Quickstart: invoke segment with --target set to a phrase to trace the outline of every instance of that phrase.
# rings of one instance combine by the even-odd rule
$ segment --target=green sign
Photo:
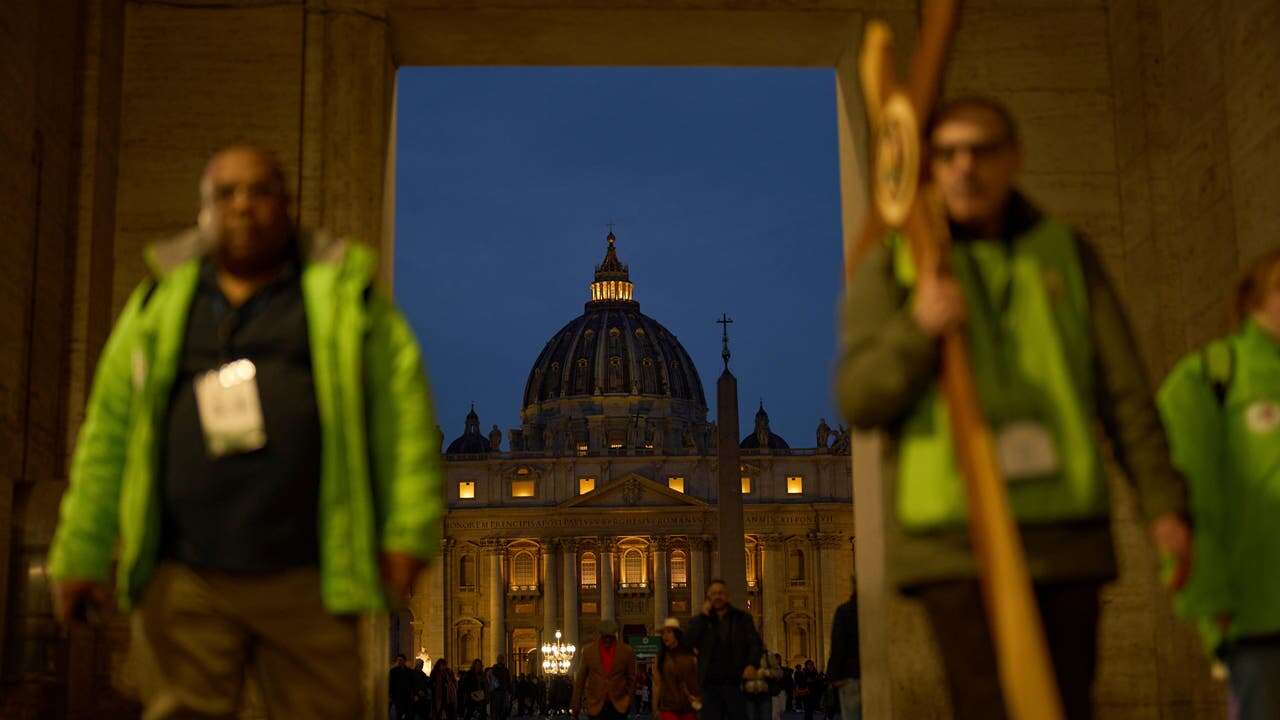
[[[631,646],[638,660],[652,659],[657,656],[661,643],[660,636],[631,636],[626,639],[627,644]]]

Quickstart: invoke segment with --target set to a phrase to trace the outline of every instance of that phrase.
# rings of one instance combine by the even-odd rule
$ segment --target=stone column
[[[563,609],[563,638],[565,643],[578,644],[579,595],[577,542],[573,540],[562,540],[561,549],[563,561],[562,583]]]
[[[659,537],[654,539],[652,546],[653,550],[654,566],[653,582],[654,624],[654,633],[659,631],[669,611],[668,595],[670,584],[668,570],[668,551],[669,543],[666,537]]]
[[[700,610],[702,602],[706,593],[706,586],[709,579],[707,572],[708,564],[708,552],[709,542],[706,537],[689,537],[690,548],[689,563],[689,578],[691,603],[690,610],[692,614],[697,614]]]
[[[492,540],[486,546],[489,556],[489,630],[485,658],[486,665],[496,661],[496,655],[505,654],[505,611],[506,583],[503,576],[503,568],[506,551],[506,543],[502,540]]]
[[[831,627],[836,608],[848,599],[852,570],[852,561],[842,556],[849,546],[839,533],[827,533],[811,532],[810,537],[812,546],[817,558],[817,571],[814,585],[815,589],[817,629],[816,655],[824,666],[828,657]],[[842,575],[850,578],[842,581]]]
[[[781,652],[784,638],[782,620],[785,610],[785,594],[788,583],[785,564],[785,548],[783,535],[778,534],[761,535],[758,547],[763,555],[761,564],[763,576],[758,578],[761,590],[758,596],[763,599],[761,632],[766,647],[772,652]]]
[[[615,605],[615,588],[613,570],[613,561],[616,547],[614,538],[609,537],[602,537],[600,543],[600,557],[598,567],[598,577],[600,597],[600,620],[616,620]]]
[[[557,602],[558,598],[556,580],[555,555],[557,542],[553,540],[544,540],[541,548],[542,570],[542,590],[543,614],[542,643],[550,642],[554,637],[554,633],[557,628],[558,611]]]

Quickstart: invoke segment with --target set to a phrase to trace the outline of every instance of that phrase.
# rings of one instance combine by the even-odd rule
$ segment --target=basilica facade
[[[618,258],[615,236],[610,232],[604,261],[596,268],[584,311],[553,335],[535,358],[523,393],[520,428],[484,431],[474,406],[466,416],[464,433],[444,446],[446,515],[441,552],[407,612],[393,620],[393,644],[426,658],[447,657],[455,667],[480,657],[487,665],[502,653],[517,672],[535,672],[540,663],[538,649],[559,630],[566,642],[578,644],[595,638],[597,623],[606,618],[618,621],[624,637],[654,635],[667,615],[686,620],[700,610],[707,582],[719,574],[717,428],[707,420],[708,409],[698,370],[675,336],[641,311],[628,269]],[[810,659],[826,662],[833,612],[852,590],[854,536],[848,434],[821,421],[810,447],[794,447],[772,430],[763,403],[739,445],[745,536],[747,605],[768,647],[792,663]]]

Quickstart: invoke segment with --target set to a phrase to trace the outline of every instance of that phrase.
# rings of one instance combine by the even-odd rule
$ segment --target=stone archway
[[[170,3],[118,0],[99,3],[8,3],[0,28],[6,84],[0,166],[18,168],[0,189],[0,213],[9,236],[0,337],[16,339],[0,348],[1,415],[0,527],[17,527],[14,501],[34,492],[57,496],[65,486],[68,449],[81,420],[89,380],[115,314],[142,274],[143,243],[191,224],[195,210],[193,181],[210,150],[231,140],[252,139],[280,150],[303,222],[361,236],[383,248],[385,270],[391,269],[395,76],[397,65],[635,65],[835,67],[845,241],[855,238],[864,203],[860,183],[865,132],[852,64],[864,12],[885,16],[909,45],[920,3],[877,0],[601,2],[594,0],[459,3],[452,0],[353,0],[343,3]],[[1257,10],[1266,3],[1208,4],[1202,13],[1179,13],[1131,0],[1085,3],[1062,0],[1017,13],[993,12],[982,3],[965,14],[957,55],[956,90],[1007,94],[1019,113],[1036,120],[1025,129],[1032,160],[1027,183],[1051,205],[1071,212],[1099,242],[1122,287],[1153,370],[1166,370],[1182,352],[1223,329],[1211,308],[1216,284],[1182,280],[1186,256],[1221,277],[1273,242],[1277,220],[1259,210],[1279,191],[1271,167],[1280,155],[1271,103],[1240,100],[1266,97],[1280,60],[1224,38],[1264,37],[1280,32],[1280,21]],[[869,715],[931,714],[930,698],[890,708],[889,635],[919,637],[919,621],[884,589],[882,506],[875,439],[860,437],[854,454],[859,548],[857,555]],[[1104,641],[1104,656],[1139,673],[1151,706],[1177,703],[1168,688],[1195,686],[1195,697],[1214,697],[1199,668],[1194,640],[1173,618],[1144,569],[1122,578],[1108,611],[1117,627],[1137,628]],[[54,514],[44,506],[22,522],[30,536],[0,535],[0,618],[2,645],[41,643],[84,664],[46,676],[74,712],[90,712],[105,683],[92,666],[111,664],[112,639],[30,634],[43,610],[5,607],[38,572],[13,572],[25,545],[47,547]],[[1120,543],[1126,569],[1154,566],[1128,497],[1120,490]],[[367,658],[385,658],[389,629],[377,619],[363,633]],[[444,644],[452,611],[437,607],[420,620]],[[893,673],[919,674],[928,652],[912,650],[910,660],[895,659]],[[383,692],[380,669],[364,678],[372,698]],[[1211,68],[1210,77],[1178,71],[1191,66]],[[1120,697],[1115,679],[1099,692]],[[1221,241],[1203,244],[1204,227]],[[1221,142],[1183,143],[1201,135]]]

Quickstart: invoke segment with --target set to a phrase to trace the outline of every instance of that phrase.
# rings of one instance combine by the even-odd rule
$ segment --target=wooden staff
[[[1019,533],[1011,511],[990,428],[982,414],[963,330],[951,330],[941,340],[941,383],[958,464],[966,481],[970,538],[977,562],[1005,700],[1010,716],[1018,720],[1061,720],[1063,709]],[[870,21],[867,26],[859,66],[873,137],[872,185],[874,198],[859,243],[846,261],[846,282],[850,282],[859,260],[891,227],[905,232],[918,275],[941,269],[951,242],[941,202],[933,188],[920,180],[924,175],[924,127],[939,93],[947,54],[958,21],[959,0],[933,0],[926,4],[919,48],[913,57],[908,86],[899,86],[892,69],[891,32],[881,21]]]

